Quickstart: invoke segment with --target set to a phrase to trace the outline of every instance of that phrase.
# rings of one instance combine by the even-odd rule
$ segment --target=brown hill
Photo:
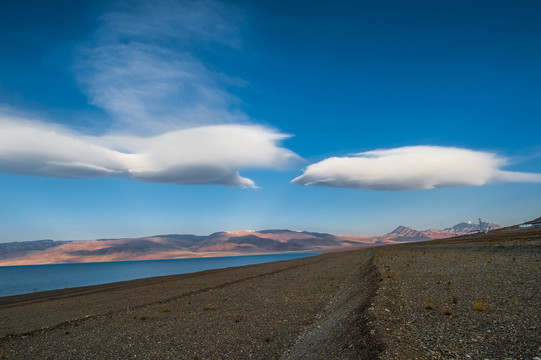
[[[324,252],[385,244],[393,244],[438,239],[478,232],[479,225],[471,222],[464,222],[442,230],[433,229],[421,231],[404,226],[399,226],[390,233],[380,236],[351,236],[281,229],[254,231],[219,232],[206,236],[183,234],[160,235],[138,238],[105,239],[85,241],[55,241],[49,240],[31,241],[0,244],[0,266],[61,263],[141,260],[242,255],[287,252]],[[492,229],[502,227],[496,224],[483,223],[483,229]]]
[[[140,260],[240,255],[291,252],[323,251],[348,246],[367,246],[373,242],[364,239],[343,238],[329,234],[321,233],[284,230],[265,230],[260,232],[254,231],[220,232],[207,236],[185,235],[162,235],[140,238],[106,239],[99,240],[59,242],[38,251],[30,251],[5,252],[0,259],[0,265],[17,265],[86,262],[96,262]],[[20,243],[3,244],[5,248],[16,247],[21,247]],[[23,244],[35,248],[32,244]]]

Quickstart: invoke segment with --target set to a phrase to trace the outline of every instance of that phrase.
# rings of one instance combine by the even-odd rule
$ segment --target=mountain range
[[[325,233],[285,230],[266,230],[256,231],[248,230],[232,232],[219,232],[206,236],[173,234],[136,238],[64,241],[44,240],[6,243],[0,243],[0,266],[60,263],[98,262],[158,259],[219,256],[228,256],[288,252],[323,252],[348,248],[373,246],[378,245],[429,240],[468,234],[480,231],[480,225],[467,221],[442,230],[432,229],[420,231],[401,225],[389,233],[379,236],[334,235]],[[482,223],[482,230],[492,230],[502,227],[492,223]]]

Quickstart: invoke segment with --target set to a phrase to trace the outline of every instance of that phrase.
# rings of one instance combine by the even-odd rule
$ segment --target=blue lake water
[[[56,264],[19,266],[8,266],[0,267],[0,297],[5,296],[57,289],[100,284],[151,277],[169,275],[190,273],[207,270],[294,259],[319,255],[318,253],[288,253],[286,254],[276,254],[218,257],[179,259],[132,261],[92,263]]]

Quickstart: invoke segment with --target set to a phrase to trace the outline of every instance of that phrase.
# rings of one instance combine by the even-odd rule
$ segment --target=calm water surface
[[[319,253],[289,253],[287,254],[277,254],[219,257],[179,259],[132,261],[92,263],[56,264],[43,265],[11,266],[0,267],[0,297],[40,291],[99,284],[150,277],[189,273],[207,270],[286,260],[314,256]]]

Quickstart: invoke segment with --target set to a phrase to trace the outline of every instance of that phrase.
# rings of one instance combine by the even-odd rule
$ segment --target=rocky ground
[[[413,244],[331,254],[291,261],[113,284],[81,289],[0,299],[0,358],[16,359],[354,359],[534,359],[541,356],[541,231],[527,231]]]
[[[376,263],[381,273],[377,294],[370,309],[372,320],[369,325],[373,332],[380,334],[385,344],[385,350],[379,355],[380,359],[531,359],[541,358],[541,231],[527,233],[503,233],[458,239],[377,249]]]
[[[0,311],[1,329],[8,333],[0,342],[0,354],[7,359],[222,359],[278,359],[294,343],[302,331],[314,323],[318,314],[324,313],[346,282],[355,283],[359,280],[361,268],[367,257],[367,252],[351,252],[241,268],[210,272],[177,279],[170,277],[168,281],[116,290],[111,290],[51,300],[5,305]],[[141,298],[146,299],[147,304],[141,304]]]

